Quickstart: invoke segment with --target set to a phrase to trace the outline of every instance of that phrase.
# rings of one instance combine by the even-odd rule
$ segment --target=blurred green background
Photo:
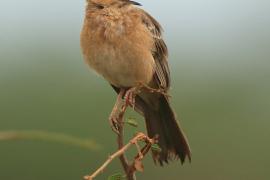
[[[144,7],[163,24],[165,31],[164,35],[170,50],[170,63],[172,75],[172,102],[192,147],[193,159],[191,164],[187,163],[183,166],[177,161],[163,168],[154,166],[150,156],[145,160],[145,172],[138,175],[138,179],[176,180],[180,179],[191,180],[201,179],[206,180],[266,180],[270,179],[270,56],[270,0],[179,0],[158,1],[150,0],[140,0]],[[100,151],[90,151],[57,143],[12,141],[0,142],[0,180],[41,180],[78,179],[97,168],[115,148],[115,136],[109,126],[107,118],[113,105],[116,95],[108,84],[89,70],[82,60],[79,43],[79,36],[82,23],[85,3],[83,0],[45,0],[1,0],[0,5],[0,130],[41,130],[65,133],[79,137],[93,139],[103,146]],[[121,170],[117,159],[98,179],[103,179]],[[143,119],[132,112],[127,116],[137,117],[140,127],[144,128]],[[128,139],[136,129],[129,127]]]

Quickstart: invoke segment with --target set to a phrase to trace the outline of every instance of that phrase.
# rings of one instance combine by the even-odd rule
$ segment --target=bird
[[[123,96],[122,92],[128,93],[140,83],[154,89],[162,89],[166,93],[153,93],[142,91],[135,96],[134,105],[134,109],[144,117],[148,136],[151,138],[158,136],[158,144],[161,149],[160,152],[152,152],[153,159],[156,164],[164,165],[175,159],[179,159],[183,165],[187,157],[191,162],[191,150],[187,139],[181,127],[171,106],[169,97],[164,94],[169,92],[171,82],[168,61],[168,49],[163,39],[163,30],[159,22],[139,6],[143,6],[138,2],[127,0],[87,0],[83,25],[80,37],[80,41],[83,57],[87,65],[104,78],[113,88],[119,95]]]

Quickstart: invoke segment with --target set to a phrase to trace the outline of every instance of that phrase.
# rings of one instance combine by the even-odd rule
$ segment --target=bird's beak
[[[141,6],[143,5],[139,3],[134,1],[129,1],[131,4],[139,6]]]

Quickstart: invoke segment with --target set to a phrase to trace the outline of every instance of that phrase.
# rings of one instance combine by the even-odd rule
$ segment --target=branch
[[[152,145],[157,143],[158,136],[151,139],[143,133],[138,133],[128,144],[124,146],[124,123],[123,118],[125,113],[128,106],[133,106],[133,110],[135,107],[135,96],[143,90],[152,93],[158,93],[163,95],[168,98],[170,97],[165,90],[161,89],[154,89],[146,85],[141,83],[136,87],[132,88],[127,91],[122,88],[119,93],[115,104],[113,108],[109,119],[112,126],[113,131],[117,132],[117,137],[118,151],[111,156],[109,156],[108,160],[97,170],[93,174],[84,177],[85,180],[92,180],[99,174],[104,171],[104,170],[111,162],[111,161],[117,157],[119,157],[121,163],[126,175],[127,180],[136,180],[135,171],[143,171],[143,167],[142,160],[144,156],[148,153],[152,146]],[[138,152],[133,161],[130,165],[125,155],[125,153],[132,144],[136,145]],[[145,141],[146,144],[141,150],[138,144],[139,139]],[[134,102],[130,104],[129,99],[129,94],[128,93],[132,93],[131,97]],[[123,101],[123,97],[124,99],[126,101]],[[126,97],[127,93],[128,96]]]
[[[143,155],[143,156],[150,150],[151,146],[151,145],[156,143],[156,140],[154,139],[150,139],[149,137],[142,133],[139,133],[129,141],[129,143],[124,146],[108,158],[103,165],[99,168],[92,174],[84,177],[85,180],[92,180],[98,175],[102,173],[105,169],[115,158],[119,157],[125,153],[132,145],[136,145],[138,141],[143,141],[147,142],[147,143],[143,149],[138,152],[138,154],[135,158],[134,162],[133,162],[131,167],[135,167],[131,169],[133,171],[129,170],[129,173],[134,173],[137,169],[136,164],[136,160],[140,159],[141,161],[143,157],[139,155]]]
[[[134,160],[130,166],[129,171],[128,175],[129,174],[133,174],[137,171],[143,171],[143,169],[142,160],[145,156],[150,150],[152,146],[153,145],[157,143],[158,141],[158,136],[156,136],[152,139],[148,138],[150,137],[145,136],[144,140],[146,144],[143,148],[140,149],[138,144],[136,142],[137,150],[138,148],[138,153],[134,158]]]
[[[118,120],[120,124],[119,129],[119,133],[117,135],[117,139],[118,149],[119,149],[123,148],[124,144],[124,115],[126,111],[127,107],[126,103],[123,103],[122,99],[117,99],[121,102],[119,102],[115,105],[119,107],[116,108],[120,109],[119,118]],[[126,174],[127,176],[129,172],[129,164],[128,160],[125,155],[124,153],[122,154],[121,154],[119,158],[123,168]],[[133,176],[132,178],[128,178],[131,180],[135,179],[134,178]],[[121,92],[120,95],[121,96],[122,96]],[[124,96],[124,93],[123,94]]]
[[[39,140],[44,141],[55,142],[74,146],[90,150],[98,150],[102,147],[95,142],[91,140],[78,138],[76,137],[61,133],[55,133],[43,131],[33,130],[29,130],[27,131],[0,131],[0,141],[15,140]]]

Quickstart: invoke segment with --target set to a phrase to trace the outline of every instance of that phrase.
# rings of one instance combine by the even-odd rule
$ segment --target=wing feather
[[[164,89],[167,90],[170,86],[170,72],[168,64],[168,50],[166,45],[162,37],[162,34],[163,30],[160,24],[150,15],[146,12],[142,10],[143,11],[142,16],[142,21],[147,28],[151,33],[153,38],[154,38],[154,46],[152,50],[152,52],[155,62],[156,65],[155,70],[155,78],[159,87]]]

